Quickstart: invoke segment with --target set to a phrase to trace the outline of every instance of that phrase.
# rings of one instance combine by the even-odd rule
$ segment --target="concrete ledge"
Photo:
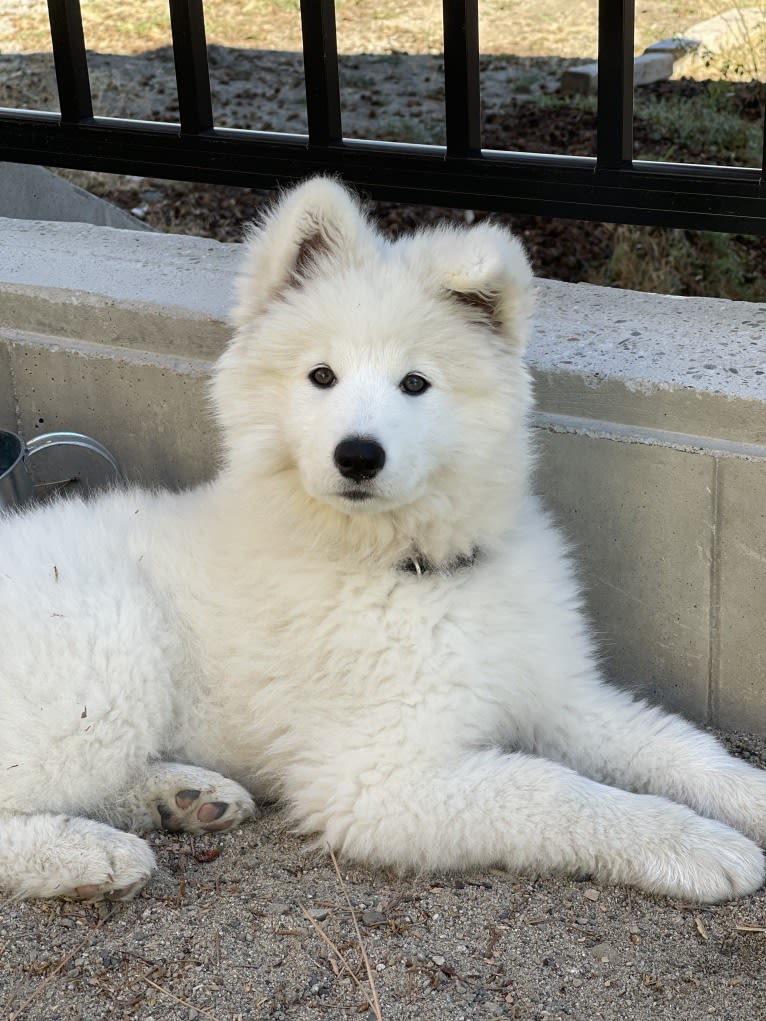
[[[647,47],[642,54],[634,58],[633,86],[648,84],[675,76],[702,74],[706,76],[710,67],[722,70],[727,61],[727,54],[732,51],[751,53],[754,66],[748,69],[756,74],[757,53],[766,33],[766,9],[762,7],[734,7],[704,21],[695,23],[684,30],[683,35],[661,40]],[[567,69],[562,74],[560,88],[563,93],[594,94],[598,89],[598,62],[592,62]]]
[[[57,221],[81,222],[112,227],[144,231],[152,230],[137,218],[42,167],[29,165],[0,162],[0,217],[8,217]]]
[[[541,280],[529,355],[539,399],[534,419],[540,450],[538,485],[575,543],[591,613],[602,638],[607,668],[612,677],[696,718],[722,727],[766,732],[766,305],[667,297]],[[226,317],[241,247],[185,237],[136,233],[79,225],[5,220],[0,229],[0,425],[30,436],[55,428],[90,432],[113,448],[131,479],[177,486],[196,483],[214,473],[218,451],[217,433],[204,404],[209,367],[227,337]],[[35,458],[33,465],[43,478],[62,470],[94,471],[90,462],[63,466]]]

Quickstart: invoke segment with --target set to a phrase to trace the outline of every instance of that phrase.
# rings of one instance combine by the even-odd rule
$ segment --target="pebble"
[[[382,913],[374,909],[367,909],[361,914],[361,919],[364,924],[368,926],[377,925],[386,922],[386,916]]]
[[[604,941],[596,944],[589,949],[592,956],[603,963],[614,963],[619,960],[620,955],[614,947]]]
[[[272,902],[266,906],[266,910],[273,914],[279,914],[279,915],[288,913],[290,909],[290,904],[279,902]]]

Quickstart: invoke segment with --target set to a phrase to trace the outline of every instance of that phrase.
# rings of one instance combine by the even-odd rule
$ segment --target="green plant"
[[[748,238],[738,235],[683,230],[616,225],[612,228],[614,245],[610,260],[590,276],[588,282],[649,292],[696,296],[713,294],[735,300],[760,301],[766,291],[766,269],[755,269],[747,257]]]
[[[653,96],[637,97],[635,113],[655,129],[655,142],[657,149],[651,153],[641,153],[641,158],[675,159],[678,151],[694,149],[707,157],[701,162],[754,166],[760,166],[763,129],[758,124],[735,115],[727,92],[718,85],[697,97],[673,96],[660,98]]]

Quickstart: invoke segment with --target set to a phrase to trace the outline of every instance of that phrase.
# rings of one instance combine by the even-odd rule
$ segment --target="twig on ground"
[[[382,1013],[374,979],[374,974],[367,954],[359,927],[356,915],[350,900],[346,885],[343,880],[337,861],[332,849],[328,850],[340,885],[349,909],[357,938],[359,943],[360,951],[365,967],[370,987],[372,1009],[377,1021],[382,1021]]]
[[[218,1017],[204,1008],[198,1006],[183,998],[176,995],[166,988],[155,982],[146,976],[143,976],[143,981],[157,990],[184,1006],[199,1013],[204,1016],[210,1018],[214,1021],[218,1021]]]
[[[82,950],[93,941],[96,933],[91,933],[88,937],[79,944],[71,951],[61,959],[53,971],[41,981],[24,1001],[20,1005],[15,1011],[11,1011],[8,1016],[8,1021],[16,1021],[20,1016],[40,994],[56,977],[70,961]]]
[[[697,931],[703,940],[707,940],[708,936],[707,931],[703,922],[699,914],[695,913],[693,917]]]
[[[310,914],[303,905],[301,909],[304,916],[325,943],[336,956],[341,966],[341,972],[335,971],[335,965],[332,969],[337,976],[345,970],[351,978],[357,987],[365,996],[369,1001],[369,995],[345,957],[343,953],[319,924]]]
[[[305,906],[301,907],[302,913],[321,938],[336,956],[343,969],[347,972],[357,987],[365,996],[376,1021],[384,1021],[375,983],[372,969],[358,924],[355,911],[352,905],[336,859],[332,850],[328,849],[337,877],[351,916],[369,985],[369,992],[365,988],[340,949],[307,910]]]

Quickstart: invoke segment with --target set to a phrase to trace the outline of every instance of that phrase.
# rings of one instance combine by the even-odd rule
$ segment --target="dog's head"
[[[319,178],[307,182],[288,194],[249,236],[235,317],[237,331],[215,374],[214,397],[226,433],[230,472],[262,476],[291,472],[307,496],[350,517],[397,511],[430,501],[427,515],[455,515],[469,503],[480,507],[511,472],[523,479],[527,469],[522,420],[529,404],[529,383],[521,358],[526,331],[531,275],[522,247],[503,229],[485,222],[473,228],[440,227],[391,243],[373,229],[350,193],[332,180]]]

